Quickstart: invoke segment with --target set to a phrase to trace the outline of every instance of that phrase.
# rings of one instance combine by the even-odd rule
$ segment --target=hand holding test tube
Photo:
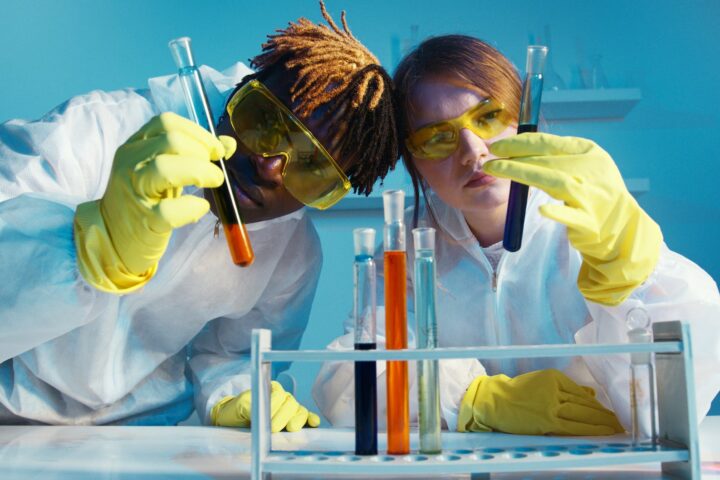
[[[184,91],[186,105],[191,119],[214,135],[216,135],[213,118],[199,71],[195,64],[190,45],[191,40],[187,37],[180,37],[169,42],[169,46],[178,69],[178,74]],[[211,190],[218,214],[223,225],[230,252],[234,263],[243,267],[251,264],[254,259],[254,255],[245,226],[242,222],[229,179],[225,164],[225,159],[220,159],[219,165],[223,172],[224,182],[220,187]]]

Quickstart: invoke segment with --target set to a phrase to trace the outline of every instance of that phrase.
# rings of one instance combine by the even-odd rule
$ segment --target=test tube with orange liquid
[[[199,70],[195,64],[190,44],[191,40],[187,37],[180,37],[169,42],[169,46],[178,69],[178,74],[183,90],[188,113],[193,121],[216,136],[212,114]],[[226,238],[233,262],[242,267],[250,265],[254,259],[254,255],[247,231],[241,219],[229,179],[224,158],[217,163],[223,171],[224,183],[219,187],[211,189],[220,220],[223,225]]]
[[[384,230],[385,323],[387,349],[407,349],[406,246],[404,216],[404,193],[401,189],[383,192],[384,214],[385,221]],[[386,369],[387,405],[387,442],[389,454],[408,454],[410,449],[409,430],[408,361],[388,361]]]

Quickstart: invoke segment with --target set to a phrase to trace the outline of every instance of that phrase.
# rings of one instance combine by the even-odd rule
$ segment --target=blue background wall
[[[600,53],[609,87],[640,87],[643,98],[623,121],[570,123],[550,126],[554,133],[579,135],[594,139],[613,155],[625,177],[649,179],[651,189],[639,198],[641,205],[660,223],[669,246],[704,267],[716,280],[720,278],[720,256],[716,250],[720,233],[720,210],[717,180],[720,176],[720,132],[717,46],[720,42],[720,2],[713,0],[680,2],[665,0],[582,2],[571,0],[497,2],[463,0],[444,2],[417,0],[356,2],[327,0],[329,11],[339,19],[340,10],[347,9],[351,30],[387,65],[393,67],[404,47],[417,38],[446,33],[467,33],[490,41],[522,68],[525,47],[530,38],[546,41],[545,26],[552,30],[551,55],[553,65],[569,87],[579,87],[578,67],[586,67],[591,56]],[[148,77],[171,73],[173,68],[166,44],[169,39],[183,35],[192,36],[197,59],[220,69],[256,54],[265,35],[303,15],[316,21],[321,18],[315,0],[253,2],[233,0],[197,1],[2,0],[0,12],[0,122],[15,117],[35,118],[69,97],[92,90],[144,86]],[[304,348],[323,347],[337,334],[351,304],[351,227],[362,225],[381,227],[380,211],[314,213],[325,251],[325,265]],[[294,365],[301,399],[309,402],[308,390],[315,368]],[[387,184],[400,186],[405,178],[397,173]],[[411,34],[411,26],[417,26],[417,35]]]

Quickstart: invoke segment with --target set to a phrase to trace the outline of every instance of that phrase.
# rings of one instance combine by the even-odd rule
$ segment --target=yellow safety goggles
[[[282,173],[284,187],[299,201],[308,206],[320,209],[326,209],[338,202],[350,190],[351,184],[346,175],[323,146],[295,115],[260,82],[255,79],[242,86],[232,97],[226,107],[233,128],[239,141],[248,151],[264,157],[285,156],[285,161]]]
[[[495,137],[508,127],[513,120],[508,112],[504,109],[504,105],[488,98],[469,109],[456,118],[432,124],[421,128],[410,134],[406,141],[406,145],[411,154],[419,159],[436,160],[447,158],[458,148],[459,132],[466,127],[481,138],[488,139]]]

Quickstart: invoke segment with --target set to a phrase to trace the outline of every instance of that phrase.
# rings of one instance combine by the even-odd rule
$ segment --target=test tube
[[[353,230],[355,255],[353,267],[354,289],[353,315],[354,319],[354,350],[376,350],[376,266],[373,258],[375,247],[375,230],[371,228],[358,228]],[[374,455],[378,454],[377,443],[377,377],[375,361],[356,361],[354,366],[355,380],[355,454],[360,455]]]
[[[630,378],[630,396],[632,441],[634,446],[646,442],[655,444],[657,437],[656,414],[655,379],[652,357],[652,352],[631,353]],[[632,308],[627,314],[626,321],[628,329],[629,343],[651,343],[653,339],[650,327],[650,318],[646,310],[641,307]]]
[[[199,70],[196,66],[190,44],[192,40],[188,37],[182,37],[170,41],[169,46],[178,70],[178,74],[183,90],[188,113],[192,120],[216,137],[214,122],[210,107]],[[254,255],[247,231],[242,221],[232,189],[225,163],[225,159],[221,159],[218,164],[222,170],[225,182],[219,187],[211,189],[213,197],[224,231],[233,262],[242,267],[250,265],[254,259]]]
[[[527,47],[526,73],[523,84],[518,123],[518,134],[537,131],[543,84],[543,69],[548,50],[547,46],[531,45]],[[521,248],[529,186],[512,181],[511,183],[504,232],[503,245],[506,251],[513,252],[517,251]]]
[[[406,253],[404,214],[404,192],[400,190],[391,190],[383,193],[384,213],[384,254],[386,349],[407,349]],[[409,454],[409,427],[408,370],[407,361],[387,361],[386,366],[387,404],[387,441],[389,454]]]
[[[414,274],[414,288],[417,348],[433,349],[438,347],[435,295],[436,291],[435,248],[435,228],[414,228],[413,232],[415,253]],[[435,454],[442,452],[438,360],[420,360],[418,366],[419,431],[420,453]]]

